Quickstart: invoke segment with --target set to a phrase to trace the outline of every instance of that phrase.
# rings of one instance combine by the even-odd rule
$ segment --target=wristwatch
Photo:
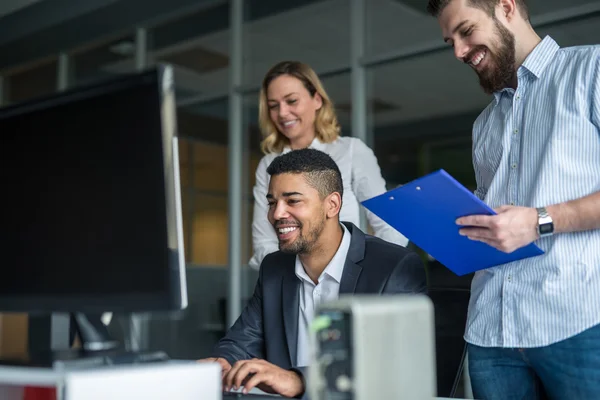
[[[540,207],[536,209],[538,214],[538,232],[541,237],[546,237],[552,235],[554,232],[554,226],[553,221],[547,211],[545,207]]]

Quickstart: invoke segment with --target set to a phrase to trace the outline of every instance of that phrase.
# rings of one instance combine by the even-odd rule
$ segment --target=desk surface
[[[0,385],[23,386],[29,385],[33,386],[50,387],[56,386],[64,380],[66,371],[61,371],[49,368],[41,368],[17,366],[4,366],[0,365]],[[262,394],[274,399],[280,398],[280,396],[275,396],[269,395],[257,389],[251,391],[252,394]],[[180,361],[174,360],[167,362],[171,364],[187,364],[191,361]],[[451,400],[451,399],[443,397],[436,397],[435,400]]]
[[[48,368],[25,367],[19,366],[6,366],[0,365],[0,384],[24,385],[55,386],[63,377],[65,373]]]

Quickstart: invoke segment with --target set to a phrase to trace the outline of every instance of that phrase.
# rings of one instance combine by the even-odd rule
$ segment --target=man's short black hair
[[[321,198],[324,198],[334,192],[338,192],[343,198],[343,185],[341,173],[335,161],[327,154],[321,151],[307,148],[307,149],[294,150],[281,155],[275,158],[267,168],[268,174],[272,176],[288,173],[295,174],[303,174],[309,184],[318,191]]]
[[[467,0],[467,5],[480,9],[487,13],[490,17],[495,18],[495,8],[498,4],[499,0]],[[428,0],[427,10],[429,14],[437,18],[452,0]],[[529,20],[528,8],[524,0],[516,0],[516,4],[522,16],[525,20]]]

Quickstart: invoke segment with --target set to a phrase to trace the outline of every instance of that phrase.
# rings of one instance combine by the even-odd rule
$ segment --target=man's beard
[[[516,74],[515,67],[515,39],[513,34],[496,19],[495,21],[496,33],[499,41],[493,54],[488,47],[486,57],[490,57],[490,62],[487,69],[480,72],[476,70],[479,77],[479,82],[485,93],[490,94],[508,87]],[[472,54],[480,50],[478,47]]]
[[[279,243],[279,250],[285,253],[298,255],[299,254],[306,254],[312,251],[325,226],[325,216],[316,223],[312,225],[312,229],[305,234],[302,230],[302,225],[298,228],[300,232],[296,240],[291,243]]]

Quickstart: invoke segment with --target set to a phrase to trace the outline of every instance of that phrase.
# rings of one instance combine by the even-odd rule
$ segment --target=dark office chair
[[[468,304],[471,290],[462,288],[429,287],[429,296],[434,304],[435,314],[436,364],[437,382],[437,396],[451,398],[456,396],[461,380],[466,351],[466,343],[463,338],[466,322]]]

